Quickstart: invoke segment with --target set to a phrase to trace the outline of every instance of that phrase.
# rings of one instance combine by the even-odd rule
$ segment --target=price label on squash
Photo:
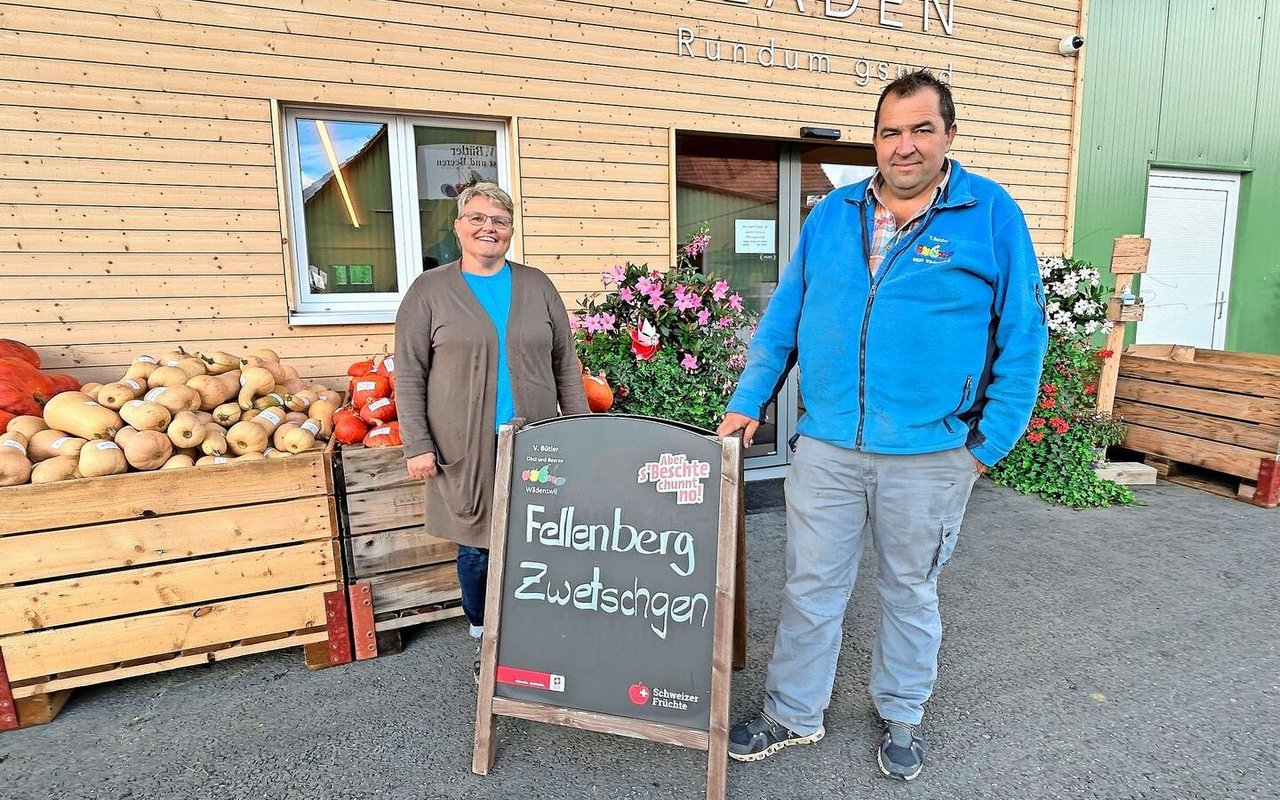
[[[114,449],[119,449],[117,445],[113,442],[107,441],[98,441],[93,443],[96,450],[103,451]]]
[[[152,389],[144,396],[145,400],[153,402],[163,395],[167,391],[167,387],[159,387]]]
[[[368,391],[376,389],[376,383],[372,381],[360,381],[356,383],[356,391]]]
[[[388,398],[381,398],[371,401],[366,408],[367,411],[375,411],[385,406],[390,405],[392,401]]]
[[[26,447],[20,442],[15,440],[10,439],[0,442],[0,445],[17,449],[25,455],[26,451]]]

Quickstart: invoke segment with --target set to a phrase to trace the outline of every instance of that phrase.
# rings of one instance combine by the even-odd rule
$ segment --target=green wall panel
[[[1160,163],[1183,165],[1248,165],[1257,100],[1258,67],[1261,51],[1264,0],[1173,0],[1169,4],[1167,43],[1165,50],[1157,159]]]
[[[1101,265],[1108,263],[1113,239],[1125,233],[1143,233],[1147,176],[1150,165],[1241,171],[1242,178],[1227,332],[1227,349],[1280,354],[1280,246],[1275,243],[1280,211],[1280,64],[1280,0],[1090,0],[1073,251],[1076,257]]]

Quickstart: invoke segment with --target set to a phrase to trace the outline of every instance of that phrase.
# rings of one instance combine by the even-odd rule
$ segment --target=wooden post
[[[1104,347],[1113,354],[1103,364],[1099,381],[1097,399],[1097,408],[1099,412],[1110,414],[1113,410],[1119,369],[1120,353],[1123,347],[1127,322],[1139,322],[1143,316],[1143,310],[1140,300],[1131,305],[1124,305],[1120,297],[1131,288],[1134,275],[1146,272],[1150,248],[1150,240],[1136,235],[1125,235],[1114,239],[1110,270],[1115,278],[1113,294],[1108,308],[1107,319],[1113,323]]]

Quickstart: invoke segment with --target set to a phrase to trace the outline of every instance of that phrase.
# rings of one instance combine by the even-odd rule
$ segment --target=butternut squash
[[[78,456],[78,471],[82,477],[90,478],[125,473],[128,468],[128,462],[122,448],[114,442],[103,440],[90,442],[82,448]]]
[[[267,348],[258,348],[250,351],[249,355],[267,361],[280,362],[280,357],[274,350]]]
[[[309,407],[317,398],[314,392],[304,389],[296,392],[292,392],[286,396],[284,405],[292,411],[305,412]]]
[[[305,413],[297,411],[291,411],[285,414],[285,422],[300,425],[307,421],[309,418]]]
[[[332,400],[318,400],[309,406],[308,413],[309,417],[317,421],[320,426],[318,437],[326,440],[331,436],[333,428],[333,416],[340,404]]]
[[[238,456],[247,453],[262,453],[268,445],[272,431],[265,426],[251,420],[237,423],[227,432],[227,441],[230,452]]]
[[[241,370],[240,383],[241,387],[238,396],[238,403],[241,409],[247,410],[254,407],[255,399],[270,392],[275,387],[275,380],[271,373],[260,367],[250,366]]]
[[[35,463],[62,456],[78,456],[79,450],[87,441],[82,438],[70,436],[63,432],[51,429],[46,429],[38,432],[29,437],[28,446],[28,457]]]
[[[175,454],[168,459],[160,468],[162,470],[169,470],[190,468],[194,466],[195,462],[191,456],[186,454]]]
[[[181,360],[189,355],[181,346],[164,354],[158,360],[158,365],[165,366],[176,367]]]
[[[167,436],[174,446],[180,448],[191,448],[199,446],[205,437],[206,431],[203,423],[191,411],[182,411],[175,415],[171,423],[166,430]]]
[[[206,423],[205,428],[206,434],[199,446],[200,451],[205,455],[225,455],[228,451],[228,445],[226,435],[226,430],[216,423]]]
[[[262,453],[249,452],[241,455],[234,459],[236,462],[249,461],[258,461],[265,460],[266,456]]]
[[[267,359],[258,356],[250,355],[241,359],[242,370],[252,368],[263,369],[273,376],[273,383],[283,383],[286,377],[284,372],[277,360]]]
[[[96,401],[105,407],[118,411],[129,401],[139,398],[147,392],[146,384],[134,379],[126,379],[121,381],[103,385],[96,393]]]
[[[277,429],[273,437],[273,443],[277,449],[286,451],[293,454],[297,454],[309,449],[315,445],[315,436],[319,429],[319,423],[314,420],[309,420],[302,425],[284,424]]]
[[[81,385],[83,386],[78,390],[92,398],[96,397],[96,394],[104,384],[97,382],[92,382]]]
[[[195,461],[195,465],[198,467],[216,465],[223,465],[232,463],[234,459],[229,457],[221,456],[204,456]]]
[[[267,459],[271,460],[291,457],[292,454],[286,451],[279,450],[273,447],[269,447],[263,454]]]
[[[165,407],[174,415],[181,411],[194,411],[200,408],[201,399],[198,392],[184,384],[173,386],[152,388],[144,397],[146,401],[157,403]]]
[[[188,378],[207,374],[208,370],[205,362],[198,358],[188,355],[172,366],[184,371]]]
[[[281,386],[275,386],[272,391],[254,400],[253,404],[254,408],[263,409],[275,407],[280,408],[284,408],[287,392],[283,392]]]
[[[27,439],[24,434],[14,431],[0,435],[0,486],[10,486],[24,484],[29,481],[32,471],[32,465],[27,455]]]
[[[47,430],[49,426],[43,417],[31,415],[20,415],[10,419],[5,428],[5,432],[19,432],[29,439],[35,434],[42,430]]]
[[[205,362],[209,374],[216,375],[224,374],[238,369],[240,365],[240,357],[221,351],[215,350],[211,351],[203,351],[197,354],[200,359]]]
[[[212,412],[214,421],[226,428],[228,428],[240,420],[242,415],[242,410],[237,402],[230,402],[219,405]]]
[[[165,430],[171,422],[172,414],[167,408],[156,403],[140,399],[127,402],[121,408],[119,413],[123,420],[137,430]]]
[[[119,414],[101,405],[89,396],[81,392],[63,392],[50,399],[44,408],[44,418],[49,427],[86,439],[111,439],[124,424]]]
[[[121,380],[132,379],[142,381],[146,381],[150,375],[158,366],[156,359],[146,355],[142,355],[137,357],[127,370]]]
[[[135,431],[131,434],[123,437],[118,436],[117,441],[129,465],[139,470],[148,471],[158,469],[166,463],[173,454],[173,447],[169,437],[159,431]]]
[[[260,413],[253,417],[251,421],[265,428],[269,434],[273,433],[285,420],[285,410],[278,408],[268,408],[260,411]]]
[[[214,421],[212,413],[204,410],[198,410],[191,413],[203,424],[215,422]]]
[[[235,398],[240,388],[238,370],[220,375],[199,375],[191,377],[187,382],[187,386],[197,391],[201,398],[200,410],[212,411],[221,405]]]
[[[31,472],[30,480],[32,484],[40,484],[56,482],[80,477],[78,470],[78,456],[56,456],[35,464]]]
[[[159,366],[148,377],[147,381],[150,388],[184,386],[191,376],[176,366]]]

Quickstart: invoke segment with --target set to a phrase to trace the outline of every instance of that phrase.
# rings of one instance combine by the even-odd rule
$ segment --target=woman
[[[493,499],[497,428],[517,416],[529,423],[562,414],[589,412],[565,307],[551,281],[539,270],[505,259],[513,231],[513,204],[509,195],[493,183],[479,183],[464,190],[458,197],[458,217],[453,224],[462,254],[459,260],[421,274],[409,288],[396,316],[396,398],[409,476],[426,481],[425,532],[458,542],[457,567],[463,606],[472,637],[479,638],[483,630],[491,504]],[[478,680],[478,646],[474,670]]]

